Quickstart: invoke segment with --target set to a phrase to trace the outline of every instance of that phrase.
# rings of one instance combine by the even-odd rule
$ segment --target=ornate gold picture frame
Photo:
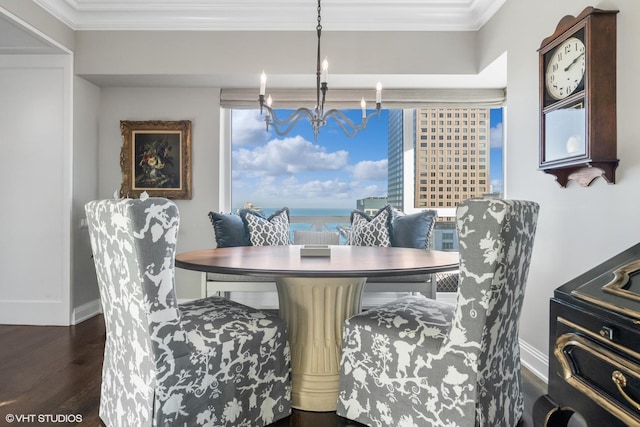
[[[137,197],[145,191],[151,196],[175,199],[192,199],[191,185],[192,181],[191,164],[191,121],[121,121],[120,126],[122,137],[122,145],[120,159],[122,174],[121,197]]]

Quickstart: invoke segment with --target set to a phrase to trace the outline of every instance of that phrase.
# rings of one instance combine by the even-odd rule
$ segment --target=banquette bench
[[[293,244],[298,245],[313,244],[340,245],[340,236],[339,232],[290,230],[289,225],[289,212],[287,208],[283,208],[267,218],[254,211],[243,209],[237,214],[210,212],[208,215],[214,230],[216,247],[280,244]],[[347,243],[363,246],[394,246],[427,249],[437,214],[434,210],[426,210],[412,214],[405,214],[387,205],[371,216],[356,210],[351,213],[351,227]],[[245,303],[266,308],[277,307],[276,287],[273,278],[266,277],[213,273],[202,273],[201,292],[203,297],[216,293],[233,299],[240,298]],[[374,306],[407,293],[421,293],[430,298],[436,298],[435,280],[428,274],[417,275],[371,278],[365,284],[363,299],[363,307]]]

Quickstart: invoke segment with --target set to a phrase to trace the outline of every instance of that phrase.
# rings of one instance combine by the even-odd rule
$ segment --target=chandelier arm
[[[283,119],[279,119],[276,114],[276,111],[271,107],[266,107],[268,109],[270,114],[272,118],[275,123],[281,126],[287,125],[291,121],[295,119],[296,121],[305,116],[306,116],[310,119],[313,119],[313,114],[310,109],[306,108],[298,108],[287,117]]]
[[[289,133],[294,126],[303,118],[306,116],[311,120],[313,120],[313,115],[308,108],[299,108],[289,115],[289,116],[282,120],[278,119],[275,112],[272,108],[265,105],[265,107],[268,111],[270,115],[274,129],[278,135],[283,136]],[[287,127],[283,132],[279,128],[285,126]]]
[[[348,137],[354,137],[358,131],[364,129],[368,123],[369,119],[375,115],[379,115],[379,110],[375,110],[362,119],[361,125],[356,125],[343,113],[337,109],[330,109],[324,116],[325,120],[333,118]]]

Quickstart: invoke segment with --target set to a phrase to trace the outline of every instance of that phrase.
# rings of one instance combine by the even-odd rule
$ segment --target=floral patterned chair
[[[420,296],[409,296],[354,316],[345,322],[337,414],[370,426],[492,426],[515,427],[523,412],[523,404],[518,327],[537,221],[538,205],[532,202],[490,199],[476,199],[463,202],[457,209],[457,223],[460,251],[460,283],[455,307]]]
[[[285,323],[275,315],[247,307],[219,297],[208,298],[178,305],[175,290],[175,255],[179,216],[176,205],[167,199],[151,198],[144,200],[107,200],[90,202],[85,206],[107,332],[103,369],[99,416],[107,426],[263,426],[290,414],[290,354]]]

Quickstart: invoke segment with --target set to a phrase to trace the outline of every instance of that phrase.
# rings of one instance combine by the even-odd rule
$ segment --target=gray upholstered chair
[[[266,425],[290,414],[290,351],[285,323],[275,315],[247,307],[222,298],[214,297],[178,305],[175,290],[175,256],[179,217],[176,205],[167,199],[151,198],[143,201],[130,199],[94,201],[85,206],[106,327],[106,338],[99,414],[106,426],[182,426],[213,425],[217,426]]]
[[[538,215],[538,205],[532,202],[475,199],[463,202],[457,209],[457,225],[460,249],[460,283],[457,296],[457,305],[449,305],[420,296],[409,296],[354,316],[345,322],[337,414],[370,426],[495,426],[515,427],[523,412],[523,404],[518,327]]]

